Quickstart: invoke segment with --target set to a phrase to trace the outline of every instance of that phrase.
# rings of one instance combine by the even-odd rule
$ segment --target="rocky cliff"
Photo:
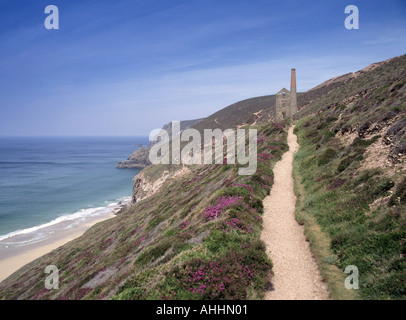
[[[188,167],[181,165],[177,166],[167,165],[157,165],[145,169],[135,176],[133,180],[133,193],[132,202],[135,203],[145,199],[149,197],[158,192],[166,180],[170,178],[179,178],[186,174],[187,174],[191,171]]]

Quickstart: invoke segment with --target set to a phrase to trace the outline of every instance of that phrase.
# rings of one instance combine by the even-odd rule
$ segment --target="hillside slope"
[[[406,55],[390,60],[345,81],[341,86],[307,104],[297,116],[301,119],[295,129],[299,139],[300,149],[295,159],[296,175],[304,189],[297,212],[298,219],[310,228],[313,217],[329,239],[331,252],[326,253],[315,251],[333,296],[338,297],[342,294],[343,282],[335,280],[330,274],[334,267],[343,270],[348,266],[356,266],[359,271],[359,296],[365,299],[397,299],[406,297],[406,226],[406,168],[405,164],[406,152]],[[315,248],[320,245],[316,239],[314,243]]]
[[[214,129],[218,128],[224,130],[229,128],[234,129],[249,124],[253,124],[259,122],[263,124],[267,123],[274,117],[275,109],[275,98],[274,94],[269,96],[257,97],[244,100],[235,103],[222,109],[206,118],[195,120],[181,122],[181,129],[191,127],[196,129],[203,133],[203,129]],[[149,153],[149,148],[143,148],[133,152],[128,159],[118,163],[117,168],[144,168],[151,164],[148,157]],[[170,123],[163,126],[171,138],[171,128]]]
[[[182,174],[172,175],[163,181],[158,191],[139,201],[126,211],[114,218],[98,224],[90,229],[81,237],[25,266],[0,284],[0,297],[4,299],[195,299],[234,299],[261,298],[267,285],[266,280],[271,268],[263,243],[259,240],[261,228],[263,206],[261,201],[268,192],[273,180],[272,167],[286,149],[286,133],[281,125],[269,125],[256,128],[260,131],[258,144],[260,153],[257,173],[251,176],[238,176],[238,165],[213,165],[191,166]],[[44,289],[44,268],[51,263],[60,269],[60,290],[49,290]],[[163,171],[178,172],[176,166],[151,166],[142,172],[150,182],[159,180]]]

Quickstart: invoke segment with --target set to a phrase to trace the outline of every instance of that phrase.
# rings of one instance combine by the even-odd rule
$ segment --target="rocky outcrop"
[[[133,182],[133,195],[132,199],[133,203],[135,203],[142,200],[142,199],[146,198],[154,193],[153,183],[151,183],[146,179],[143,171],[142,171],[134,177]]]
[[[117,168],[144,168],[150,165],[151,163],[149,160],[149,148],[143,148],[135,151],[127,160],[119,162],[117,165]]]
[[[401,163],[404,161],[406,153],[406,117],[400,119],[391,126],[385,135],[383,140],[384,144],[391,146],[390,152],[388,157],[392,163]]]
[[[133,182],[133,193],[132,202],[135,203],[147,198],[159,191],[161,187],[168,178],[177,178],[182,176],[190,172],[190,169],[185,166],[161,166],[152,176],[148,171],[149,168],[153,168],[155,169],[159,166],[152,166],[142,171],[134,177]]]

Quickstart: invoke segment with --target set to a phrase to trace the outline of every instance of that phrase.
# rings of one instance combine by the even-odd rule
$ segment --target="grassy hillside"
[[[157,193],[133,206],[129,210],[110,220],[99,223],[87,231],[83,236],[29,264],[0,284],[0,297],[4,299],[200,299],[249,299],[260,298],[263,294],[271,267],[264,245],[259,239],[262,220],[262,200],[269,191],[273,181],[272,166],[287,149],[286,140],[287,135],[282,125],[269,124],[258,128],[259,132],[258,143],[259,159],[257,173],[252,176],[238,176],[238,165],[210,165],[190,167],[191,172],[175,179],[168,179]],[[48,291],[44,287],[44,268],[52,263],[60,269],[60,289]]]
[[[234,128],[239,125],[255,123],[257,121],[263,119],[268,121],[273,115],[276,101],[275,95],[270,95],[268,96],[256,97],[240,101],[224,108],[199,122],[193,127],[201,131],[204,129],[214,129],[219,128],[223,130],[230,128]]]
[[[276,99],[276,95],[267,95],[243,100],[235,103],[224,108],[204,119],[195,125],[193,127],[201,131],[204,129],[214,129],[219,128],[223,130],[230,128],[235,128],[242,125],[253,124],[264,124],[274,120],[275,115]],[[340,85],[338,82],[333,84],[325,85],[320,88],[316,88],[313,92],[299,93],[297,94],[299,106],[304,105],[310,101],[315,95],[321,95],[332,89]]]
[[[360,277],[359,297],[366,299],[397,299],[406,297],[406,265],[405,261],[406,247],[406,170],[405,166],[406,146],[406,55],[383,64],[372,71],[359,75],[324,95],[318,97],[303,108],[299,115],[300,120],[296,128],[300,149],[295,158],[296,176],[303,187],[303,192],[297,210],[298,219],[310,228],[313,218],[329,243],[329,250],[323,251],[319,240],[315,239],[312,245],[334,297],[346,298],[346,294],[339,286],[343,287],[343,282],[334,278],[331,267],[335,267],[342,271],[349,265],[358,266]],[[316,232],[308,230],[314,236]]]

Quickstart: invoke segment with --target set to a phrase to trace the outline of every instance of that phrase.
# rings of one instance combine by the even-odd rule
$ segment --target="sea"
[[[148,144],[148,137],[31,137],[27,138],[17,137],[0,137],[0,247],[20,246],[41,241],[47,238],[50,228],[54,225],[63,225],[67,229],[89,218],[93,218],[98,215],[109,213],[121,203],[130,201],[132,193],[132,179],[142,169],[116,169],[117,163],[128,158],[130,154],[143,145]]]

